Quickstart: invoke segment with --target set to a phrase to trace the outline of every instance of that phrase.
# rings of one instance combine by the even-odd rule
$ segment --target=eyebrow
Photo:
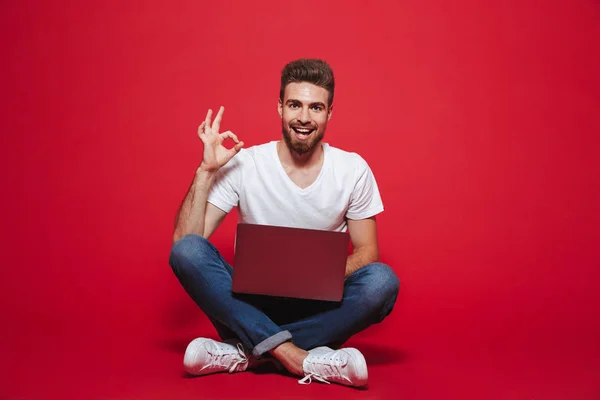
[[[301,104],[303,103],[299,100],[295,99],[288,99],[286,102],[286,104]],[[314,102],[309,104],[311,105],[309,106],[314,106],[316,105],[326,108],[325,104],[321,102]]]

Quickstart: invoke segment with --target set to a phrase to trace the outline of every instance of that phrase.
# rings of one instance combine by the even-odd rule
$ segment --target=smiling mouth
[[[296,127],[292,127],[293,130],[299,135],[303,136],[307,136],[311,134],[314,130],[313,128],[306,128]]]

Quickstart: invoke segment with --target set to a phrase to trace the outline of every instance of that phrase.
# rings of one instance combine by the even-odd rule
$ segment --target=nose
[[[310,114],[308,108],[302,108],[302,109],[298,117],[299,122],[303,123],[301,124],[306,124],[310,122],[311,121],[310,116]]]

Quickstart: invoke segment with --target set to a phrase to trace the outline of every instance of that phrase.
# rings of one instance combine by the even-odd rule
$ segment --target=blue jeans
[[[390,267],[381,263],[372,263],[361,268],[345,279],[343,299],[341,303],[232,293],[233,268],[224,260],[217,249],[206,239],[198,235],[187,235],[176,242],[172,247],[169,262],[176,276],[186,291],[212,322],[222,340],[239,339],[247,349],[251,349],[254,357],[258,359],[266,353],[285,342],[290,341],[300,348],[307,350],[321,346],[337,348],[353,335],[373,324],[380,322],[391,313],[399,291],[399,280]]]

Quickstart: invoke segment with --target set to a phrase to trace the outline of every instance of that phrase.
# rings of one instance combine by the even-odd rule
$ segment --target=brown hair
[[[288,84],[294,82],[308,82],[324,88],[329,91],[328,106],[332,106],[334,95],[334,86],[335,86],[333,70],[325,60],[304,58],[289,62],[283,69],[281,74],[280,97],[281,101],[283,101],[285,89]]]

